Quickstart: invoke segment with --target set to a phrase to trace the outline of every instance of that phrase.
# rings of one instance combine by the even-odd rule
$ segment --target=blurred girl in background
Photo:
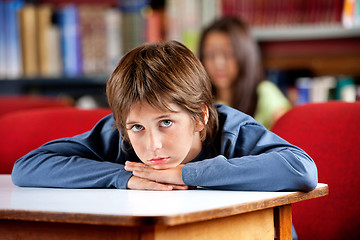
[[[277,119],[285,113],[291,107],[290,103],[277,86],[272,82],[265,80],[259,49],[257,44],[252,37],[247,25],[238,18],[226,17],[217,20],[204,29],[200,38],[199,53],[199,57],[205,68],[211,80],[213,93],[217,102],[228,105],[241,111],[253,117],[259,122],[269,129]]]

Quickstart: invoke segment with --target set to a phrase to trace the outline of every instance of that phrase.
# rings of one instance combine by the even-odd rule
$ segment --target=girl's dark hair
[[[236,81],[236,85],[233,89],[233,100],[230,104],[235,108],[250,115],[254,115],[258,97],[257,96],[257,85],[264,79],[264,75],[261,62],[260,52],[257,43],[252,37],[247,25],[238,18],[232,17],[225,17],[216,20],[206,28],[205,28],[200,37],[199,46],[199,57],[202,63],[204,60],[204,42],[209,33],[216,32],[224,33],[229,36],[238,66],[238,72]],[[212,88],[213,93],[216,97],[216,90],[213,85]]]

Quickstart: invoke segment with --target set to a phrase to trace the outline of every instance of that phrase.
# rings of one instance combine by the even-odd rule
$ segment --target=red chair
[[[110,109],[103,109],[83,110],[72,107],[62,108],[36,109],[15,112],[7,114],[0,118],[0,174],[10,174],[12,170],[14,162],[19,158],[34,149],[51,140],[64,137],[69,137],[88,131],[103,117],[111,113]]]
[[[360,239],[360,176],[359,172],[360,168],[360,102],[350,103],[333,101],[324,103],[311,104],[295,107],[278,120],[271,130],[291,143],[300,147],[306,151],[314,160],[318,168],[318,172],[319,182],[329,184],[329,194],[328,196],[299,203],[293,205],[293,222],[300,240],[304,239],[308,240],[315,239]]]
[[[2,95],[0,98],[0,116],[12,112],[22,110],[37,108],[61,107],[73,106],[73,103],[71,101],[61,98],[42,96],[20,95],[21,96],[15,95],[17,96],[9,95]]]

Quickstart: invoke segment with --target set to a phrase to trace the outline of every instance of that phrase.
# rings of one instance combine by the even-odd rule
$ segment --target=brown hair
[[[203,141],[206,136],[212,137],[216,130],[218,125],[218,118],[211,90],[211,83],[205,70],[198,58],[186,47],[182,44],[176,41],[168,41],[168,42],[152,44],[144,44],[128,52],[119,62],[110,77],[107,83],[106,89],[109,105],[112,110],[116,124],[125,141],[129,142],[125,127],[127,117],[132,106],[137,103],[146,103],[155,108],[164,111],[168,110],[172,111],[168,104],[174,103],[185,109],[192,116],[194,120],[201,120],[205,127],[200,133]],[[207,105],[209,112],[209,117],[207,125],[204,121],[204,109],[203,104]]]
[[[260,52],[257,44],[251,36],[250,32],[246,24],[238,18],[232,17],[226,17],[216,20],[206,28],[205,28],[200,37],[199,46],[199,57],[202,63],[204,60],[204,42],[209,33],[214,32],[218,32],[226,34],[230,39],[238,67],[238,73],[235,87],[233,89],[233,100],[230,104],[235,108],[250,115],[254,115],[257,102],[257,87],[264,77],[261,61]],[[213,93],[216,97],[216,90],[213,85]]]

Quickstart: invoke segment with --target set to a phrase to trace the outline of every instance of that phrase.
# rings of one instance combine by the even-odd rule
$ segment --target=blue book
[[[298,92],[298,100],[297,105],[301,105],[306,104],[310,102],[311,81],[312,79],[308,77],[301,77],[296,80],[296,85]]]
[[[4,14],[0,14],[0,15],[5,16],[3,18],[4,29],[1,28],[0,47],[5,47],[5,51],[1,51],[1,58],[4,52],[5,54],[5,61],[6,77],[11,78],[16,78],[22,76],[22,65],[21,42],[18,15],[19,10],[24,6],[24,0],[12,0],[8,1],[3,1],[3,8]],[[0,64],[3,64],[2,60]]]
[[[80,41],[80,35],[78,15],[78,8],[74,5],[68,5],[63,8],[59,10],[58,16],[58,20],[60,29],[61,39],[61,48],[63,64],[63,71],[66,76],[74,76],[79,75],[83,73],[82,68],[82,55]]]
[[[6,57],[5,52],[6,47],[5,42],[5,34],[6,36],[5,29],[5,2],[2,0],[0,0],[0,79],[6,78],[6,68],[5,61]]]

